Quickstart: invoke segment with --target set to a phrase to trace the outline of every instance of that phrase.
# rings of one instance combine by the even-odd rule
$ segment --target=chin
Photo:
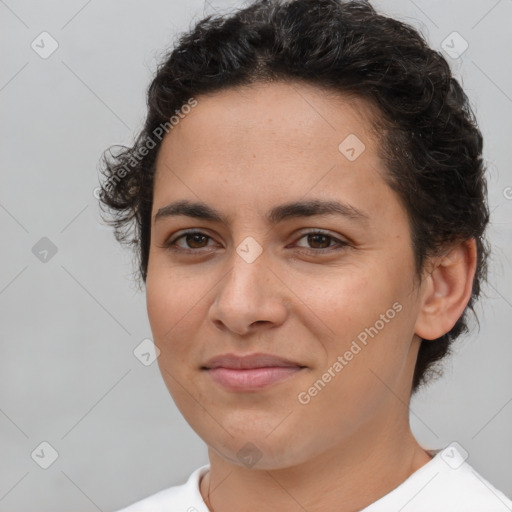
[[[215,454],[230,463],[249,470],[277,470],[287,468],[303,462],[296,452],[297,447],[284,446],[279,443],[272,443],[264,439],[254,439],[250,441],[238,438],[231,438],[224,443],[217,440],[207,445]]]
[[[193,427],[200,438],[220,457],[228,462],[248,469],[261,470],[276,470],[288,468],[305,462],[316,455],[314,451],[322,447],[314,446],[320,441],[317,436],[313,436],[314,440],[304,436],[305,431],[297,425],[278,425],[283,418],[272,417],[272,428],[268,427],[270,420],[261,423],[253,422],[222,423],[226,430],[218,426],[214,429],[204,425]]]

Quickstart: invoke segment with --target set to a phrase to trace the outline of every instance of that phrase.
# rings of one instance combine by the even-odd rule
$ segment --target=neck
[[[204,500],[212,512],[250,512],[262,509],[269,512],[283,512],[302,509],[311,512],[356,512],[374,502],[398,486],[419,468],[431,460],[431,456],[422,449],[413,436],[409,426],[408,415],[399,422],[394,414],[390,414],[388,409],[387,414],[358,430],[355,434],[338,446],[303,463],[290,467],[267,470],[249,469],[229,462],[210,449],[210,471],[201,481],[200,489]]]

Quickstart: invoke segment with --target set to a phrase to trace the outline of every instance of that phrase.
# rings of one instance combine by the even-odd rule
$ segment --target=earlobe
[[[420,337],[427,340],[435,340],[450,331],[460,317],[471,297],[474,277],[476,269],[477,259],[476,241],[471,239],[460,243],[450,249],[445,255],[435,258],[432,263],[433,269],[424,279],[420,308],[416,324],[415,333]]]

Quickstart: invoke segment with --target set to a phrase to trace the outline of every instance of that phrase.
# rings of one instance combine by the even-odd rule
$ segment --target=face
[[[185,419],[213,451],[228,461],[242,465],[248,457],[261,458],[257,467],[271,469],[298,464],[352,440],[359,432],[374,435],[391,414],[408,414],[398,397],[408,400],[419,341],[414,332],[419,309],[408,216],[395,193],[384,183],[384,166],[378,156],[378,142],[371,129],[372,108],[361,100],[325,93],[314,87],[297,83],[273,83],[226,90],[213,95],[196,97],[198,104],[168,133],[159,151],[155,176],[151,242],[146,286],[148,315],[155,342],[160,351],[159,366],[168,389]]]

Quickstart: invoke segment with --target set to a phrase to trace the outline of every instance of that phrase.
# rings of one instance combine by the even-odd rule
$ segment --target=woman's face
[[[361,100],[329,96],[312,85],[275,83],[229,90],[197,98],[198,104],[168,133],[159,151],[155,178],[151,242],[147,280],[147,308],[154,341],[160,351],[159,366],[170,393],[189,424],[218,455],[237,464],[272,469],[299,464],[344,443],[348,445],[360,435],[377,436],[398,417],[405,417],[419,342],[415,332],[420,296],[415,285],[414,262],[407,214],[395,194],[383,180],[384,167],[377,154],[378,145],[370,129],[370,107]]]

